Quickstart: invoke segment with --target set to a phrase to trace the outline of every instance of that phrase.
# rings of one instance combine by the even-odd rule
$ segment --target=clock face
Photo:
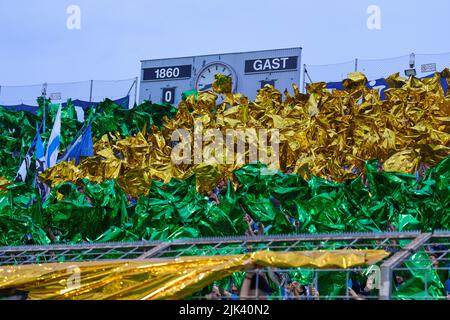
[[[204,67],[200,72],[197,77],[195,85],[197,91],[203,91],[212,90],[212,85],[215,80],[215,74],[219,73],[228,76],[232,78],[233,86],[233,92],[235,91],[236,85],[236,76],[234,70],[229,66],[220,62],[212,63]]]

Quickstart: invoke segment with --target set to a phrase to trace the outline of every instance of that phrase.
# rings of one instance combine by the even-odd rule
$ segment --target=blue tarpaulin
[[[95,107],[101,102],[92,102],[76,99],[71,101],[75,107],[80,107],[84,109],[87,109],[91,107]],[[125,97],[119,99],[113,101],[124,108],[128,108],[129,104],[129,96],[127,96]],[[62,105],[64,108],[67,104],[68,103],[63,103]]]
[[[374,89],[379,89],[380,95],[380,99],[384,101],[385,97],[384,91],[389,88],[389,87],[384,78],[379,78],[381,79],[372,80],[368,82],[366,86],[369,88]],[[328,90],[329,89],[342,90],[344,89],[342,81],[338,82],[328,82],[326,86]],[[448,87],[447,82],[445,78],[441,78],[440,82],[443,89],[445,95],[447,93]],[[430,74],[430,75],[420,78],[422,79],[426,78],[430,78],[434,76],[434,74]]]
[[[37,110],[38,110],[38,106],[34,106],[22,104],[18,105],[3,105],[4,108],[13,111],[24,111],[36,114]],[[80,107],[84,109],[87,109],[91,107],[95,107],[101,102],[92,102],[75,99],[72,102],[75,107]],[[123,107],[128,109],[129,103],[129,96],[128,96],[115,100],[114,101],[114,102]],[[67,103],[62,103],[62,108],[65,108],[67,105]]]
[[[38,108],[39,107],[35,106],[28,105],[22,104],[18,105],[3,105],[4,108],[11,111],[17,111],[15,112],[24,111],[29,112],[35,114],[36,114]]]

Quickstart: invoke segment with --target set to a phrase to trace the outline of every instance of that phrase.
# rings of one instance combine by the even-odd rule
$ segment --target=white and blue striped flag
[[[35,136],[30,147],[25,156],[25,158],[22,163],[16,175],[15,181],[18,182],[25,182],[28,170],[30,166],[32,156],[35,150],[36,144],[37,136]]]
[[[57,159],[59,150],[60,137],[61,123],[61,104],[58,109],[53,127],[51,133],[49,140],[45,157],[45,169],[51,168],[51,167],[57,163]]]

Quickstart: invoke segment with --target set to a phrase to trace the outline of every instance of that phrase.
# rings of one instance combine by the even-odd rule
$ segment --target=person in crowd
[[[448,269],[447,272],[447,279],[444,284],[444,288],[447,301],[448,300],[450,300],[450,275]]]
[[[286,168],[286,174],[292,174],[294,171],[295,170],[291,167],[287,167],[289,168]]]
[[[314,300],[319,300],[319,292],[316,287],[312,284],[310,284],[308,288],[309,288],[310,296],[311,298],[309,299]]]
[[[215,204],[219,204],[220,202],[220,200],[217,194],[216,194],[213,190],[208,193],[208,197],[211,202]]]
[[[289,282],[289,276],[287,273],[283,272],[282,273],[276,272],[271,268],[267,268],[268,272],[267,273],[268,276],[276,285],[279,289],[280,290],[279,295],[282,300],[290,300],[293,296]]]
[[[23,291],[21,291],[16,288],[10,288],[6,289],[0,290],[0,300],[27,300],[28,296],[28,293]]]
[[[291,283],[291,290],[293,295],[293,299],[296,300],[306,300],[309,294],[305,286],[296,281],[295,281]]]
[[[270,295],[273,291],[270,286],[265,274],[258,274],[252,271],[247,271],[245,277],[245,278],[242,284],[240,292],[240,297],[242,300],[255,299],[261,299],[266,300]]]
[[[86,194],[86,188],[84,184],[80,178],[76,183],[77,191],[83,194],[84,194],[85,199],[92,205],[93,203],[92,199]]]
[[[205,296],[206,300],[220,300],[222,296],[220,292],[220,290],[218,286],[214,285],[212,289],[211,293],[210,293]]]
[[[24,237],[23,241],[25,245],[30,245],[35,244],[35,242],[33,238],[31,233],[27,233]]]
[[[280,280],[279,281],[275,281],[273,282],[277,283],[280,288],[280,293],[283,301],[284,300],[290,300],[293,296],[293,294],[291,290],[290,278],[288,274],[286,273],[282,273],[276,278]],[[271,275],[271,273],[268,274]]]
[[[432,253],[430,254],[429,255],[429,259],[430,257],[431,264],[434,269],[438,269],[439,265],[439,262],[437,254],[433,253]]]
[[[353,289],[349,287],[348,290],[350,297],[355,300],[366,300],[365,298],[357,294]]]
[[[398,251],[398,244],[397,240],[393,239],[390,240],[392,246],[391,246],[386,249],[387,251],[394,252]],[[387,229],[388,232],[397,232],[395,225],[390,222],[388,222]]]
[[[211,190],[208,194],[210,201],[216,204],[219,204],[220,202],[220,195],[224,189],[226,189],[227,184],[225,180],[221,180],[218,185]]]
[[[360,300],[365,300],[369,297],[371,293],[374,288],[374,279],[377,273],[373,272],[366,278],[364,277],[361,268],[356,272],[352,272],[348,282],[348,293],[353,299]]]
[[[302,285],[296,281],[293,281],[291,285],[291,289],[293,293],[293,296],[295,300],[318,300],[319,296],[318,292],[314,286],[312,284],[307,286],[303,285]]]
[[[403,277],[399,275],[395,275],[394,273],[394,283],[396,288],[399,289],[404,282],[405,284],[405,281]]]
[[[63,234],[58,230],[54,230],[50,227],[47,227],[46,230],[47,235],[52,242],[53,243],[58,243],[59,241],[59,237]]]
[[[138,198],[137,197],[133,197],[132,195],[127,194],[127,197],[126,195],[129,205],[132,206],[136,205],[138,201]]]
[[[361,175],[361,181],[364,186],[369,192],[370,194],[370,185],[366,174],[364,173],[362,174]]]
[[[378,161],[377,164],[377,171],[380,172],[384,172],[383,163],[384,162]]]
[[[281,291],[282,295],[282,300],[319,300],[319,293],[315,286],[311,284],[306,286],[299,283],[300,282],[295,281],[290,283],[283,286]]]
[[[248,224],[248,229],[246,233],[246,235],[251,236],[260,236],[264,235],[264,225],[260,222],[258,222],[256,223],[249,214],[245,213],[244,217],[244,221]]]
[[[278,209],[284,216],[290,225],[294,228],[296,233],[299,233],[300,225],[300,221],[288,215],[283,209],[281,203],[277,198],[272,196],[270,199],[270,200],[276,209]]]
[[[427,163],[420,162],[420,163],[417,169],[415,174],[416,176],[416,180],[418,183],[424,179],[426,171],[430,168],[430,165],[426,164]]]
[[[223,295],[225,300],[239,300],[239,292],[235,284],[233,282],[230,286],[229,290],[224,290],[224,294]]]

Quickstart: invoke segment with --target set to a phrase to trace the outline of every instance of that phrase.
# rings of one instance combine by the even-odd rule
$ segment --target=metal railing
[[[402,232],[311,234],[300,234],[265,236],[218,237],[191,239],[180,239],[169,241],[145,241],[122,243],[86,243],[73,245],[65,244],[20,246],[16,247],[0,247],[0,266],[55,262],[98,261],[103,260],[171,258],[194,256],[240,254],[262,250],[281,251],[333,250],[346,249],[383,249],[392,254],[376,265],[338,269],[296,268],[288,269],[278,269],[262,268],[245,271],[261,274],[275,273],[279,275],[294,272],[311,272],[310,290],[315,287],[319,297],[270,295],[270,299],[355,299],[359,300],[374,299],[390,300],[399,298],[392,293],[397,287],[395,277],[400,273],[406,273],[413,277],[438,270],[448,270],[448,266],[444,266],[450,259],[450,230],[439,230],[432,233],[423,233],[418,231]],[[378,284],[371,290],[370,294],[364,295],[352,292],[349,287],[349,280],[352,274],[367,274],[377,273],[375,278]],[[344,294],[327,296],[318,290],[326,279],[323,275],[337,272],[346,279]],[[240,297],[240,299],[250,299],[269,298],[263,295]],[[445,298],[443,291],[441,296],[431,296],[424,294],[423,299]],[[428,254],[436,255],[434,267]],[[193,295],[191,299],[204,299],[203,295]],[[427,292],[428,280],[424,280],[424,292]],[[412,255],[423,253],[420,259]],[[411,256],[415,265],[410,264]]]

